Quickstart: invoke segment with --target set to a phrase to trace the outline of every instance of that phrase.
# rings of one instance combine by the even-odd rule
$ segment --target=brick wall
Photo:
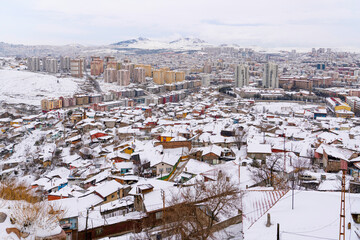
[[[192,145],[190,141],[171,141],[169,142],[157,142],[156,141],[155,146],[162,145],[164,149],[170,149],[174,148],[187,147],[190,151],[192,147]]]

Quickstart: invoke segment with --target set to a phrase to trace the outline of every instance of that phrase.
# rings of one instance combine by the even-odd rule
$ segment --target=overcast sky
[[[95,0],[0,0],[0,41],[11,43],[36,44],[106,44],[141,36],[161,40],[173,40],[179,37],[197,37],[214,44],[227,43],[234,43],[243,46],[257,46],[274,48],[279,47],[297,47],[301,48],[316,47],[347,47],[360,48],[360,0],[216,0]]]

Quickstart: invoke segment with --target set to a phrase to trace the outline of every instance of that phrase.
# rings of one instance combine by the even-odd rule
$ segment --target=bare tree
[[[11,212],[10,216],[13,222],[18,224],[20,228],[20,232],[31,233],[35,233],[38,228],[52,230],[59,226],[59,220],[62,219],[66,211],[55,207],[46,202],[43,201],[35,203],[22,202],[20,201],[15,204],[11,206]]]
[[[164,213],[164,225],[167,233],[176,239],[211,239],[216,231],[220,230],[216,224],[220,221],[220,216],[228,216],[235,212],[240,213],[241,209],[240,204],[242,193],[234,182],[230,181],[229,177],[219,171],[216,181],[200,182],[196,182],[192,187],[184,187],[177,193],[173,195],[169,203],[172,207]]]
[[[66,211],[51,205],[46,201],[40,201],[40,196],[32,189],[28,186],[15,180],[9,180],[7,181],[3,181],[0,186],[0,199],[8,200],[8,209],[10,209],[10,220],[13,224],[17,224],[18,229],[21,233],[30,234],[35,234],[38,228],[43,230],[47,229],[52,230],[59,226],[59,221],[64,215]]]
[[[240,150],[242,145],[243,137],[244,137],[246,132],[245,131],[243,127],[241,125],[237,130],[236,128],[235,135],[235,139],[238,150]]]
[[[283,186],[285,179],[283,175],[282,174],[284,169],[283,168],[283,155],[281,154],[274,154],[268,157],[267,156],[265,163],[260,165],[261,166],[256,167],[251,170],[252,174],[252,179],[257,182],[262,182],[275,188],[281,188],[286,187],[286,184]]]
[[[295,161],[294,161],[293,165],[294,169],[294,172],[298,174],[298,175],[302,175],[304,172],[306,170],[310,168],[309,160],[304,158],[299,158]]]

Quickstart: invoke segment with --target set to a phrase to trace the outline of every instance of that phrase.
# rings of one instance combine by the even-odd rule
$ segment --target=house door
[[[66,240],[72,240],[72,232],[66,232]]]
[[[86,238],[88,240],[92,240],[92,233],[90,232],[88,232]]]

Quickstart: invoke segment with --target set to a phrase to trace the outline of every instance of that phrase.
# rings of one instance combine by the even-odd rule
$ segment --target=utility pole
[[[264,128],[262,128],[263,134],[263,144],[265,144],[265,133]]]
[[[165,193],[163,189],[161,189],[161,193],[163,204],[162,216],[163,226],[164,232],[165,230]]]
[[[280,240],[280,225],[281,224],[277,223],[277,240]]]
[[[340,160],[340,162],[342,173],[342,182],[341,187],[342,185],[341,194],[341,198],[340,217],[340,223],[339,236],[339,240],[345,240],[345,184],[346,178],[345,178],[347,166],[347,162],[344,160]]]
[[[292,211],[294,208],[294,185],[295,177],[293,172],[292,175],[292,180],[291,178],[292,182]]]
[[[163,205],[163,214],[165,211],[165,193],[163,189],[161,189],[161,193]]]
[[[284,140],[284,173],[286,170],[286,154],[285,141],[285,137],[286,139],[285,134],[285,128],[283,132]]]
[[[87,234],[88,224],[88,220],[89,208],[87,208],[86,219],[85,234],[85,240],[88,240],[87,236],[88,238]]]
[[[240,159],[239,157],[238,171],[239,183],[239,188],[240,186],[240,173],[241,175],[240,166]]]

